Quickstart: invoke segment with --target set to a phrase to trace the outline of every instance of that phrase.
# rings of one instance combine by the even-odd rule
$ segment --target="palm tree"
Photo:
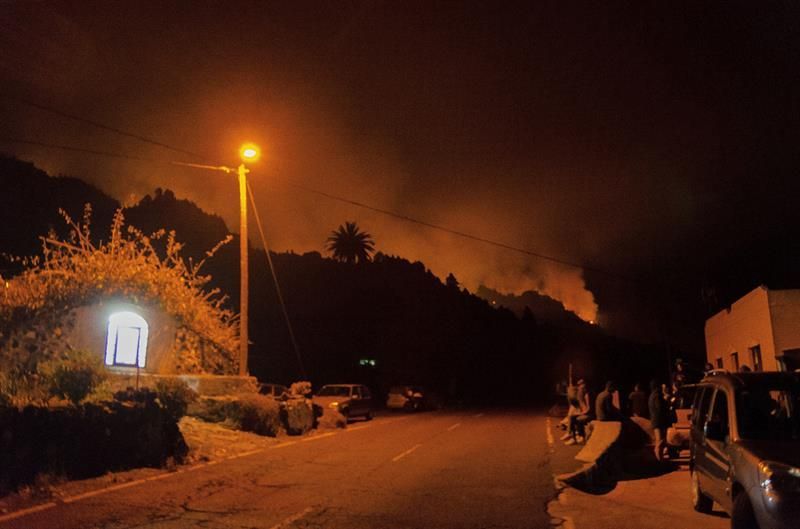
[[[326,249],[333,253],[333,258],[346,263],[357,263],[369,261],[371,255],[374,251],[374,242],[369,233],[360,231],[355,222],[346,222],[338,227],[327,240]]]

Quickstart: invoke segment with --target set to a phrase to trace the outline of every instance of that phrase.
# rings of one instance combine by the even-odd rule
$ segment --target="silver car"
[[[800,516],[800,376],[796,373],[734,373],[715,372],[707,377],[697,386],[691,428],[690,470],[693,505],[698,512],[710,512],[715,501],[731,516],[731,529],[785,529],[798,527]]]
[[[366,386],[357,384],[330,384],[322,387],[313,397],[313,402],[324,409],[328,408],[337,410],[347,419],[358,416],[362,416],[367,420],[371,420],[373,412],[373,399],[370,391]]]

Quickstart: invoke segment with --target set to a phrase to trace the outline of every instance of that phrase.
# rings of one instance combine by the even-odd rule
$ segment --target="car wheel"
[[[714,501],[703,492],[699,482],[699,478],[696,471],[692,470],[691,473],[691,481],[692,505],[695,511],[707,514],[711,513]]]
[[[735,498],[731,515],[731,529],[759,529],[755,516],[752,504],[747,494],[743,490]]]
[[[367,412],[365,416],[365,420],[370,421],[368,420],[372,420],[373,416],[372,412],[371,410]]]

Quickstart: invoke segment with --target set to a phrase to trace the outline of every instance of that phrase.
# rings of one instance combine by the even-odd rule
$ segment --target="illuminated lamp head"
[[[248,162],[253,162],[257,161],[260,157],[261,153],[259,147],[256,145],[251,143],[247,143],[242,145],[239,151],[240,156],[243,161]]]

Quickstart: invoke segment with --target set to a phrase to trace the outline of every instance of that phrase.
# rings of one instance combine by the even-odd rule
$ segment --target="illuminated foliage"
[[[6,282],[0,298],[0,327],[8,329],[15,323],[45,312],[59,314],[102,298],[122,298],[132,302],[157,304],[177,321],[180,333],[189,334],[210,345],[214,357],[209,359],[208,346],[201,351],[182,350],[176,351],[182,372],[203,372],[208,364],[213,372],[237,372],[238,316],[223,306],[226,299],[217,288],[206,292],[206,286],[212,277],[199,273],[206,259],[194,263],[181,257],[182,245],[175,240],[175,233],[161,230],[148,236],[132,226],[126,226],[121,210],[116,211],[108,240],[95,244],[90,237],[91,209],[87,204],[82,222],[74,222],[65,212],[61,212],[70,230],[68,237],[60,238],[52,233],[43,238],[42,256],[18,260],[26,267],[21,274]],[[230,237],[205,254],[209,258],[224,244],[228,242]],[[3,360],[4,348],[0,348],[0,364]],[[161,254],[155,249],[164,246]]]

